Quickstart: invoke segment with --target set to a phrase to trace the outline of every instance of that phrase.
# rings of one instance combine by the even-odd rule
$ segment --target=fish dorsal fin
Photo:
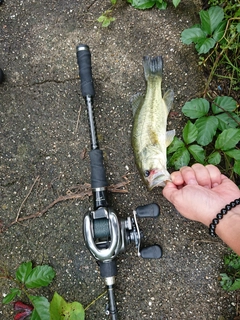
[[[166,90],[168,91],[164,94],[163,99],[164,100],[168,110],[168,113],[171,109],[173,104],[174,97],[174,93],[172,89],[168,89],[170,90]]]
[[[132,106],[133,116],[134,116],[138,108],[142,103],[144,99],[144,97],[142,93],[138,93],[136,94],[132,97],[130,101]]]
[[[174,138],[175,134],[175,130],[169,130],[171,131],[167,131],[166,134],[166,147],[168,147],[170,145]]]

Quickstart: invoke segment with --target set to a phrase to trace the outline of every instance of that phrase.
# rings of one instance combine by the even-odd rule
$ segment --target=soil
[[[127,193],[110,193],[110,202],[120,218],[127,218],[137,206],[155,202],[161,207],[160,218],[140,220],[139,224],[144,233],[143,244],[158,243],[164,251],[160,260],[145,260],[138,257],[135,248],[130,246],[126,252],[119,255],[117,261],[118,269],[115,290],[119,319],[190,320],[233,319],[235,312],[235,295],[222,290],[219,283],[219,275],[223,267],[223,257],[229,250],[218,238],[210,239],[207,228],[198,223],[189,221],[179,215],[171,204],[163,197],[161,187],[148,192],[141,180],[136,168],[130,141],[132,125],[132,112],[129,100],[135,94],[145,90],[142,62],[143,55],[162,55],[164,60],[163,92],[172,87],[175,93],[174,108],[168,123],[169,129],[175,128],[179,137],[185,120],[181,112],[182,105],[190,99],[199,96],[204,87],[205,78],[202,70],[198,65],[198,57],[193,47],[182,44],[180,40],[180,32],[198,22],[198,13],[201,8],[201,2],[188,0],[182,1],[176,10],[170,2],[166,11],[154,9],[139,12],[122,0],[112,14],[117,19],[107,28],[103,28],[96,20],[110,5],[110,1],[64,0],[29,0],[23,1],[6,0],[0,8],[0,66],[5,74],[5,80],[0,87],[1,140],[0,185],[1,208],[0,215],[2,229],[0,244],[0,264],[12,272],[23,262],[31,260],[36,264],[49,264],[55,268],[56,276],[52,285],[42,291],[50,300],[55,290],[68,301],[79,301],[85,307],[105,291],[105,284],[99,273],[98,265],[87,249],[83,239],[82,228],[83,216],[92,206],[92,197],[61,201],[41,216],[29,219],[10,225],[17,217],[23,218],[41,211],[60,196],[73,193],[72,187],[90,182],[90,169],[88,152],[90,148],[88,121],[84,100],[81,95],[76,56],[76,46],[80,43],[88,44],[92,54],[92,66],[95,90],[94,109],[100,147],[104,153],[104,159],[109,185],[125,181],[123,175],[130,181],[126,187]],[[105,309],[107,299],[106,295],[94,303],[86,312],[86,319],[106,320]],[[0,305],[0,320],[14,319],[12,305]],[[8,293],[10,286],[6,281],[1,281],[0,298]]]

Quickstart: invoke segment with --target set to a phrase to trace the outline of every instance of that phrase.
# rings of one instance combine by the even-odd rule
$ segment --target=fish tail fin
[[[159,56],[152,58],[148,56],[144,56],[143,59],[143,64],[146,81],[148,80],[149,76],[156,76],[162,78],[163,68],[163,60],[161,56]]]

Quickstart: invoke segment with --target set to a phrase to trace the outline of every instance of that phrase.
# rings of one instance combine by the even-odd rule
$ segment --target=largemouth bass
[[[143,58],[143,64],[145,77],[147,84],[147,88],[145,96],[137,95],[132,99],[132,103],[134,119],[132,134],[132,145],[135,157],[135,161],[141,175],[149,190],[150,190],[158,186],[165,186],[165,182],[171,179],[166,167],[167,160],[166,153],[166,149],[173,140],[176,130],[166,131],[167,121],[168,115],[173,103],[174,94],[172,90],[168,90],[162,98],[161,86],[163,69],[163,61],[161,55],[153,58],[147,56]]]

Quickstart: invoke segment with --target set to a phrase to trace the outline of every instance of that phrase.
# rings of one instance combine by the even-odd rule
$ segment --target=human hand
[[[163,190],[163,194],[175,207],[182,215],[189,219],[201,222],[208,226],[224,206],[237,198],[240,198],[240,191],[234,182],[221,173],[218,168],[212,165],[204,166],[200,164],[195,164],[191,167],[183,167],[178,171],[171,173],[172,182],[168,182]]]

